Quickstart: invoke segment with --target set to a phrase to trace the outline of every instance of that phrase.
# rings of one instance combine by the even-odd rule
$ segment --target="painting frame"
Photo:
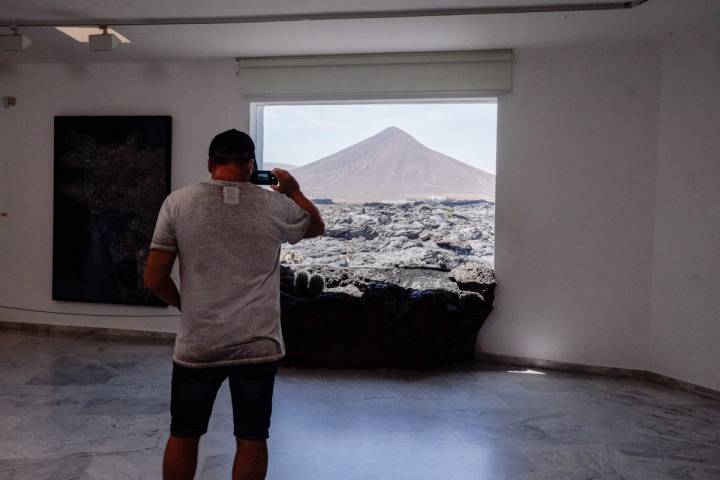
[[[90,116],[61,115],[54,118],[52,299],[59,301],[163,307],[167,304],[144,288],[142,276],[157,215],[162,203],[171,190],[172,154],[172,117],[167,115]]]

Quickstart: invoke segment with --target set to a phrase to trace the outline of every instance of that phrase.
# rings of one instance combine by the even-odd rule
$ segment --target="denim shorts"
[[[232,401],[234,434],[238,438],[248,440],[266,440],[269,436],[270,419],[272,411],[272,400],[275,376],[280,362],[275,361],[267,363],[198,368],[190,368],[174,363],[173,367],[171,393],[171,432],[172,436],[197,438],[206,433],[216,395],[224,380],[228,377]]]

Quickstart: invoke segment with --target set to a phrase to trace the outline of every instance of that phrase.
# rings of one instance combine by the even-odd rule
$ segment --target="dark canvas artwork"
[[[157,215],[164,199],[170,191],[171,139],[171,116],[81,117],[77,116],[55,116],[53,279],[53,299],[91,302],[164,306],[163,302],[143,288],[143,273]]]

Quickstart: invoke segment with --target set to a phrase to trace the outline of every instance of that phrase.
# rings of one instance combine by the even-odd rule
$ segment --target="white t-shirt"
[[[174,350],[174,361],[187,367],[198,367],[267,362],[282,358],[285,352],[280,323],[279,265],[280,243],[286,241],[293,244],[302,239],[310,222],[310,215],[285,195],[245,182],[232,182],[209,180],[174,191],[165,200],[161,208],[150,248],[178,253],[180,268],[180,290],[182,314]]]

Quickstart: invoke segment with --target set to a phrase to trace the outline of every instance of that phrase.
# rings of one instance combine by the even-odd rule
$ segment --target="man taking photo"
[[[224,380],[228,379],[232,399],[234,431],[237,447],[232,474],[233,480],[263,480],[267,470],[267,449],[274,382],[279,360],[285,355],[280,323],[279,260],[281,242],[297,243],[302,239],[323,235],[324,226],[320,213],[313,203],[303,195],[296,180],[285,170],[273,169],[279,183],[269,191],[249,182],[255,163],[255,146],[248,134],[235,130],[229,130],[216,136],[210,144],[208,164],[211,179],[172,192],[163,203],[158,218],[144,275],[145,286],[165,302],[183,311],[174,347],[171,398],[171,428],[163,463],[163,479],[168,480],[192,480],[195,474],[200,437],[206,432],[217,392]],[[170,275],[176,256],[180,263],[181,283],[179,292]]]

